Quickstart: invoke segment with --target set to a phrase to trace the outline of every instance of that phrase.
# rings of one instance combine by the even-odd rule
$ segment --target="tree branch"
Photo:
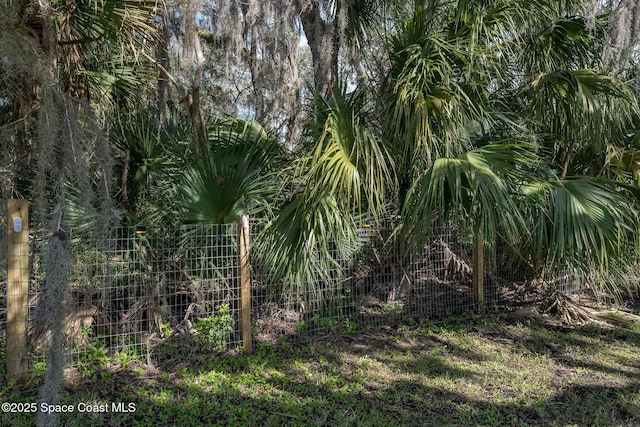
[[[180,98],[180,102],[184,102],[185,98],[188,96],[185,89],[166,68],[155,59],[150,56],[145,52],[143,50],[142,54],[144,57],[157,67],[160,72],[175,86],[178,91]]]

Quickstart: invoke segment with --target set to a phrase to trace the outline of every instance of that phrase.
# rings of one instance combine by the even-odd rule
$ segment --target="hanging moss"
[[[0,125],[0,167],[4,174],[0,181],[2,197],[30,197],[31,211],[36,227],[41,227],[52,236],[44,253],[46,279],[41,287],[32,327],[35,335],[46,336],[49,341],[49,348],[46,379],[41,391],[41,401],[53,404],[58,400],[63,380],[65,346],[64,323],[66,308],[65,300],[71,263],[69,243],[64,229],[72,225],[64,217],[81,217],[92,222],[97,234],[109,223],[111,209],[110,184],[111,158],[107,142],[102,133],[94,112],[86,102],[75,99],[57,81],[57,67],[60,54],[51,16],[51,5],[45,0],[35,2],[0,2],[0,107],[4,109],[3,121]],[[30,170],[33,177],[27,190],[15,187],[20,168]],[[40,426],[56,425],[56,414],[39,413],[37,419]]]
[[[46,377],[41,391],[40,400],[50,404],[58,404],[64,376],[65,352],[64,321],[67,314],[66,298],[68,293],[68,279],[71,266],[71,260],[67,243],[67,235],[62,231],[57,231],[50,239],[45,255],[45,268],[47,273],[45,281],[40,292],[36,314],[39,320],[39,325],[43,325],[50,333],[51,340],[48,353]],[[57,420],[57,415],[53,413],[38,412],[37,422],[39,426],[54,426]]]

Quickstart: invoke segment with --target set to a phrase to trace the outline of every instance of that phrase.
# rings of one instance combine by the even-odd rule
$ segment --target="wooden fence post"
[[[472,276],[473,285],[474,303],[478,312],[483,312],[485,307],[484,288],[484,240],[482,231],[478,231],[474,237],[473,258],[472,265],[473,263],[473,278]]]
[[[28,200],[7,199],[8,240],[7,326],[6,349],[7,374],[9,378],[19,379],[25,377],[28,369],[27,362],[27,326],[29,279],[29,264],[28,241],[29,237],[28,224]]]
[[[252,332],[251,309],[251,285],[249,256],[250,246],[250,236],[249,219],[248,215],[242,215],[238,217],[238,271],[241,303],[240,308],[240,327],[242,334],[242,338],[245,352],[252,353]]]

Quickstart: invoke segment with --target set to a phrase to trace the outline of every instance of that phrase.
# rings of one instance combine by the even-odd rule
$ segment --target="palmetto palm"
[[[588,32],[584,18],[566,18],[562,7],[553,7],[550,2],[541,2],[543,14],[525,22],[527,8],[518,3],[458,1],[427,15],[420,7],[391,43],[391,68],[383,89],[388,133],[398,159],[398,174],[408,185],[400,188],[404,226],[420,239],[435,219],[454,219],[457,224],[469,224],[491,241],[498,229],[522,249],[520,254],[542,270],[570,264],[606,276],[609,267],[635,251],[637,223],[635,191],[627,185],[583,175],[587,171],[572,160],[576,152],[600,153],[607,144],[620,144],[638,110],[628,87],[600,67],[598,31]],[[475,12],[462,13],[459,8],[475,6],[483,14],[482,19],[471,19]]]
[[[339,85],[328,100],[316,94],[315,117],[308,126],[308,140],[293,167],[290,181],[286,190],[290,198],[267,228],[268,241],[266,263],[272,266],[271,272],[274,277],[282,279],[291,286],[290,296],[309,284],[313,290],[324,280],[330,280],[340,273],[343,261],[350,259],[363,241],[358,231],[363,220],[380,218],[386,211],[388,202],[386,196],[395,185],[392,160],[387,147],[378,133],[368,125],[372,119],[367,109],[365,94],[358,90],[348,94],[345,86]]]
[[[185,125],[185,119],[176,113],[170,118],[174,125],[160,126],[159,115],[153,109],[139,108],[138,110],[112,117],[110,137],[115,163],[114,171],[116,175],[118,191],[115,196],[124,217],[124,222],[130,225],[143,223],[147,225],[156,224],[174,218],[168,222],[174,223],[179,215],[174,206],[178,195],[177,185],[186,165],[194,157],[190,146],[187,142],[190,132],[189,126]]]
[[[94,101],[102,100],[94,105],[102,111],[107,101],[128,98],[132,92],[144,90],[141,84],[154,76],[140,59],[140,52],[153,48],[152,40],[155,36],[154,9],[157,3],[145,0],[117,0],[108,2],[91,1],[87,2],[52,2],[53,13],[56,18],[55,24],[58,31],[58,48],[61,60],[60,80],[75,97],[87,97]]]
[[[573,265],[600,278],[600,283],[607,285],[607,276],[620,272],[620,265],[632,265],[625,258],[635,255],[636,235],[638,225],[637,208],[637,192],[625,182],[609,181],[598,165],[606,164],[610,147],[625,147],[627,133],[632,129],[638,113],[636,102],[628,85],[608,73],[601,63],[603,30],[598,21],[594,30],[589,29],[583,18],[559,16],[542,26],[542,30],[529,37],[525,45],[535,52],[549,52],[537,65],[521,56],[523,68],[530,71],[520,89],[519,98],[524,108],[521,113],[544,146],[548,148],[547,163],[555,172],[529,193],[537,196],[538,208],[532,212],[532,257],[539,263],[545,262],[551,266]]]
[[[430,3],[429,9],[419,4],[405,24],[399,25],[387,48],[386,76],[375,90],[349,92],[344,85],[336,85],[327,97],[319,96],[298,158],[278,175],[271,172],[284,164],[279,162],[266,172],[261,168],[271,156],[266,152],[239,151],[221,146],[218,155],[195,165],[190,180],[198,189],[189,194],[189,206],[194,220],[225,221],[249,206],[270,206],[274,214],[263,235],[263,263],[270,267],[270,274],[290,285],[290,294],[339,275],[343,264],[362,243],[357,230],[363,219],[377,219],[389,213],[400,217],[402,235],[424,240],[435,221],[454,222],[493,242],[500,233],[538,273],[570,264],[588,270],[602,278],[622,265],[626,256],[635,253],[637,189],[630,182],[614,181],[615,175],[595,172],[582,161],[590,150],[596,156],[609,147],[623,147],[638,111],[627,85],[606,72],[599,60],[601,26],[589,31],[585,20],[579,17],[580,5],[564,1],[538,1],[460,0]],[[281,179],[278,196],[274,196],[272,184],[257,183],[257,176]],[[261,157],[259,163],[246,156],[250,152]],[[601,163],[612,165],[611,158]],[[233,189],[224,186],[233,181]]]
[[[247,214],[264,220],[273,217],[272,210],[276,205],[280,186],[279,173],[287,163],[286,153],[275,137],[269,134],[257,123],[238,120],[226,120],[211,123],[209,134],[210,147],[200,158],[196,158],[185,172],[180,187],[182,195],[182,203],[185,209],[184,219],[189,222],[196,222],[212,224],[223,224],[235,222],[238,215]]]

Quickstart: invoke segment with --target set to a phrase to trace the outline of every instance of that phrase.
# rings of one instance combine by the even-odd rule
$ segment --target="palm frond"
[[[344,2],[346,21],[345,33],[349,42],[353,44],[357,49],[361,49],[363,44],[367,42],[367,35],[374,30],[379,19],[379,2],[375,0],[349,0]]]
[[[528,172],[534,168],[539,159],[535,148],[529,144],[516,141],[503,141],[492,143],[477,149],[469,151],[456,158],[439,158],[412,187],[402,211],[403,221],[407,230],[418,239],[423,239],[429,232],[432,225],[437,222],[459,224],[474,233],[481,231],[491,240],[499,226],[513,241],[526,232],[526,214],[517,201],[521,193],[520,187],[528,178]]]
[[[496,118],[491,94],[506,82],[513,84],[512,74],[509,68],[518,46],[517,33],[529,10],[526,2],[463,0],[438,4],[438,13],[428,12],[420,6],[391,41],[389,47],[390,69],[382,85],[381,98],[386,117],[385,134],[393,145],[398,161],[399,175],[403,175],[404,187],[440,157],[454,157],[474,148],[464,137],[464,130],[472,123],[491,123]]]
[[[139,109],[112,118],[110,137],[114,152],[116,174],[120,191],[117,195],[122,208],[134,215],[140,214],[143,204],[156,213],[147,212],[144,216],[146,223],[153,218],[159,219],[157,214],[168,213],[171,197],[179,180],[179,176],[192,155],[185,137],[188,129],[161,127],[156,112],[149,109]],[[157,210],[151,206],[157,204],[161,205]]]
[[[359,217],[346,214],[330,191],[326,191],[312,200],[307,199],[303,194],[299,194],[283,207],[260,235],[258,246],[262,265],[266,266],[267,273],[275,283],[283,283],[283,293],[289,301],[303,296],[316,304],[323,304],[323,283],[339,280],[343,277],[343,269],[346,264],[362,246],[364,239],[358,231]]]
[[[459,145],[458,130],[459,124],[482,117],[481,111],[471,100],[470,96],[459,82],[456,62],[463,62],[464,53],[445,39],[443,34],[428,34],[422,36],[412,44],[401,46],[399,41],[394,48],[396,53],[392,56],[392,67],[385,83],[385,98],[388,102],[386,116],[390,118],[387,136],[395,145],[403,164],[407,165],[422,158],[428,165],[440,157],[447,157],[458,154],[465,149]]]
[[[532,28],[533,33],[522,35],[522,49],[518,53],[517,62],[523,65],[525,74],[529,75],[560,70],[570,70],[596,67],[601,65],[602,52],[605,35],[606,17],[598,17],[594,26],[588,23],[587,18],[580,16],[550,16],[548,22],[541,22],[542,28]]]
[[[587,177],[577,177],[567,179],[550,181],[532,190],[529,195],[538,199],[537,207],[534,212],[532,251],[538,264],[543,262],[557,269],[565,265],[574,265],[593,268],[597,271],[606,271],[612,261],[633,253],[633,247],[637,244],[635,235],[640,224],[634,199],[637,195],[630,194],[631,187],[624,188],[618,183],[599,178]]]
[[[330,191],[345,212],[366,213],[376,218],[387,208],[387,194],[395,185],[392,156],[380,135],[368,125],[368,118],[362,94],[358,91],[347,93],[345,85],[340,85],[332,93],[331,99],[327,100],[317,97],[317,116],[314,130],[309,134],[315,141],[309,153],[300,160],[298,167],[298,176],[303,177],[305,184],[304,195],[311,200],[322,199],[325,192]]]
[[[571,70],[536,74],[523,88],[520,95],[526,107],[525,114],[537,123],[540,134],[548,135],[547,140],[556,154],[555,163],[559,164],[576,148],[583,146],[602,147],[606,144],[621,138],[637,112],[637,104],[628,86],[610,75],[590,69]]]
[[[272,267],[271,274],[293,286],[308,286],[315,290],[318,283],[338,277],[343,273],[341,262],[350,258],[361,243],[357,225],[364,218],[380,218],[388,205],[388,195],[396,185],[391,156],[383,140],[369,125],[365,99],[359,90],[348,93],[345,85],[337,85],[330,99],[316,98],[316,116],[309,126],[307,135],[312,142],[295,166],[293,177],[295,189],[290,199],[278,213],[265,232],[265,242],[270,242],[267,252]]]
[[[67,45],[109,40],[113,41],[125,38],[131,43],[138,43],[146,37],[152,37],[155,32],[154,21],[154,9],[156,5],[156,1],[140,0],[121,0],[99,1],[95,0],[87,2],[70,2],[60,3],[58,13],[61,19],[60,26],[67,29],[63,31],[71,38],[61,40],[61,45]]]
[[[610,143],[606,143],[602,148],[590,146],[581,147],[575,152],[573,170],[575,175],[582,175],[602,177],[618,181],[622,183],[634,183],[640,186],[640,150],[635,146],[621,146]]]
[[[257,123],[233,120],[216,124],[210,133],[213,145],[210,151],[200,159],[196,159],[185,173],[181,188],[184,196],[182,202],[185,209],[185,221],[192,222],[217,224],[234,223],[239,214],[250,214],[255,217],[268,216],[271,208],[276,199],[280,185],[278,181],[277,174],[285,160],[284,151],[275,138],[267,134]]]

